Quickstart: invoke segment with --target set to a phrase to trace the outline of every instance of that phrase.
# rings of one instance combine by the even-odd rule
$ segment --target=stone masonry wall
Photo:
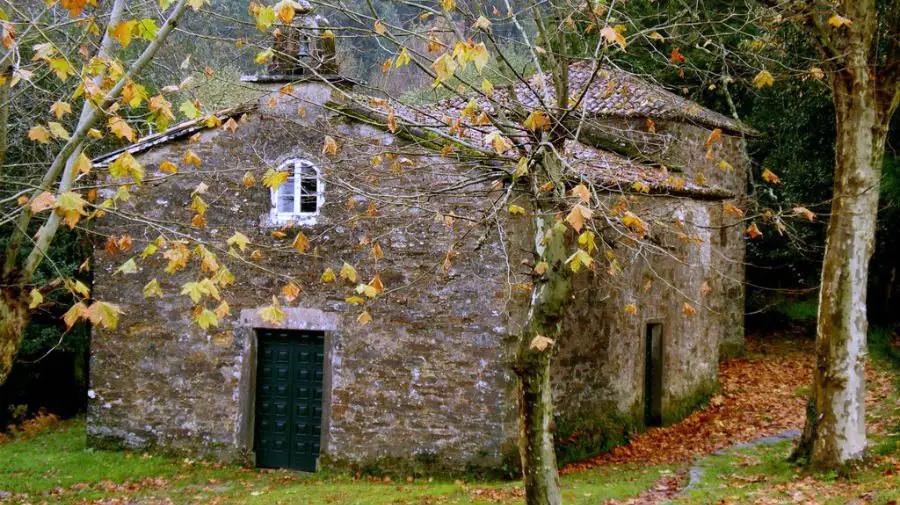
[[[263,324],[257,314],[291,280],[304,291],[289,307],[286,327],[326,330],[326,396],[322,457],[328,465],[338,467],[418,467],[438,464],[447,469],[500,466],[516,455],[516,380],[510,366],[511,341],[523,318],[530,283],[531,219],[495,215],[488,230],[479,223],[493,212],[488,196],[499,196],[484,171],[455,156],[440,158],[376,127],[330,115],[322,104],[340,97],[325,84],[309,83],[260,99],[258,110],[240,119],[235,133],[219,128],[202,131],[197,139],[172,141],[137,156],[148,172],[142,190],[98,223],[101,231],[132,236],[135,250],[109,255],[99,243],[95,255],[95,297],[120,305],[124,312],[117,330],[93,329],[88,435],[92,444],[159,448],[252,464],[255,327]],[[742,277],[743,243],[738,226],[723,216],[721,202],[646,196],[633,198],[634,212],[648,220],[658,251],[635,250],[627,240],[613,236],[622,272],[613,278],[601,272],[579,274],[554,372],[554,392],[559,422],[571,425],[613,413],[623,418],[639,419],[643,387],[643,329],[647,321],[661,321],[665,327],[665,416],[670,420],[683,414],[714,387],[720,343],[743,341],[743,301]],[[207,331],[191,322],[192,301],[179,294],[184,283],[207,277],[193,257],[187,268],[169,275],[161,252],[142,259],[136,254],[156,238],[200,240],[236,278],[221,294],[232,313]],[[322,169],[326,195],[321,213],[312,223],[290,228],[269,225],[270,193],[260,182],[266,170],[298,156]],[[363,307],[347,303],[355,284],[346,281],[324,284],[319,278],[329,266],[337,273],[344,261],[355,266],[364,284],[378,272],[388,291]],[[657,131],[683,131],[688,136],[677,156],[696,156],[708,133],[696,127],[662,124]],[[192,194],[201,182],[208,187],[201,196],[209,204],[204,228],[190,226]],[[232,256],[225,241],[237,230],[249,238],[248,250]],[[302,255],[290,246],[299,230],[309,238],[311,248]],[[145,299],[141,289],[155,278],[166,296]],[[322,155],[325,134],[335,137],[340,147],[336,156]],[[682,240],[670,229],[675,220],[700,240]],[[136,256],[137,274],[114,273],[131,256]],[[159,170],[163,160],[179,163],[179,174],[170,177]],[[200,168],[181,161],[189,149],[204,161]],[[374,321],[361,326],[356,317],[368,309]],[[248,189],[242,182],[248,171],[258,182]],[[376,261],[371,248],[377,241],[385,255]],[[735,190],[742,188],[725,174],[721,182]],[[683,303],[689,300],[697,313],[684,316]],[[740,150],[727,135],[721,149]],[[633,316],[623,310],[630,302],[639,309]],[[219,301],[202,301],[211,310]],[[745,166],[732,162],[738,175]]]
[[[726,132],[706,146],[712,132],[709,128],[694,124],[660,121],[653,124],[653,132],[646,120],[592,120],[584,130],[586,139],[615,144],[617,148],[637,152],[640,156],[666,164],[674,175],[692,181],[699,181],[731,191],[737,197],[728,202],[740,209],[746,209],[747,176],[750,170],[745,138],[732,132]],[[722,313],[728,320],[721,338],[720,354],[723,358],[742,353],[744,338],[744,317],[745,240],[743,236],[743,221],[737,216],[725,215],[719,228],[712,231],[720,234],[720,248],[715,251],[724,285]]]
[[[148,172],[140,196],[123,203],[101,222],[103,231],[131,235],[136,250],[112,256],[97,247],[95,297],[120,305],[124,313],[116,330],[94,329],[88,431],[92,445],[153,446],[252,464],[252,384],[254,335],[237,320],[242,311],[254,314],[292,280],[305,290],[293,305],[333,317],[328,384],[323,457],[333,466],[363,466],[374,462],[411,464],[440,462],[450,467],[497,467],[515,441],[514,378],[508,366],[505,259],[499,241],[479,241],[484,231],[471,226],[483,213],[487,181],[472,185],[452,199],[438,196],[439,189],[465,180],[468,166],[426,155],[378,129],[355,122],[325,121],[321,104],[333,95],[324,84],[296,85],[293,96],[276,94],[277,104],[261,98],[259,110],[242,119],[235,133],[220,128],[204,131],[197,142],[180,139],[137,156]],[[119,265],[158,237],[200,239],[234,275],[236,282],[221,293],[232,314],[208,331],[191,322],[191,300],[179,294],[184,283],[204,278],[196,259],[173,275],[164,272],[166,261],[157,254],[138,260],[137,274],[114,274]],[[265,226],[270,206],[270,192],[259,183],[246,189],[241,181],[248,170],[260,181],[265,170],[295,156],[312,161],[324,171],[325,203],[315,224],[281,230],[283,239],[272,235],[276,228]],[[378,272],[388,292],[366,306],[374,321],[362,327],[356,320],[363,309],[346,303],[355,285],[342,280],[326,285],[319,278],[328,266],[338,273],[344,260],[355,266],[364,284]],[[205,228],[190,227],[192,193],[202,181],[208,188],[202,196],[208,204]],[[229,257],[226,240],[237,230],[251,239],[246,252]],[[155,277],[166,296],[144,299],[141,288]],[[337,139],[341,150],[332,158],[321,154],[325,133]],[[303,255],[290,247],[300,229],[309,239],[312,248]],[[374,165],[373,157],[392,149],[403,161],[399,170],[386,158]],[[180,161],[189,149],[203,159],[203,167],[186,166]],[[166,176],[158,168],[166,160],[180,164],[179,175]],[[457,253],[446,274],[441,264],[450,249]],[[377,241],[385,255],[376,262],[371,251]],[[426,188],[435,196],[409,197]],[[203,300],[210,310],[219,302]],[[378,187],[365,193],[353,189]]]
[[[596,273],[576,274],[575,302],[571,305],[564,323],[565,338],[560,344],[554,367],[554,397],[558,413],[558,424],[565,427],[565,434],[580,432],[580,436],[615,437],[614,433],[591,433],[598,429],[629,430],[643,425],[645,334],[647,323],[661,323],[663,327],[663,388],[662,407],[663,423],[670,423],[686,415],[715,388],[717,381],[719,344],[727,319],[723,317],[724,285],[716,259],[720,235],[711,231],[721,221],[721,203],[645,196],[634,199],[628,208],[650,224],[649,245],[610,236],[607,243],[618,243],[613,250],[621,272],[612,275],[607,264],[599,264]],[[578,436],[563,443],[579,444]],[[620,197],[610,195],[610,206]],[[676,221],[682,224],[676,229],[670,225]],[[695,310],[685,309],[686,302]],[[633,304],[634,313],[626,309]]]

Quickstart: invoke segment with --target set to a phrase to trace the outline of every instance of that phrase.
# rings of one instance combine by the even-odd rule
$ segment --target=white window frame
[[[314,224],[324,202],[324,195],[325,185],[319,168],[308,160],[295,158],[284,162],[278,167],[278,171],[289,171],[293,179],[293,208],[291,212],[278,212],[278,200],[283,187],[288,186],[288,182],[281,184],[278,189],[270,189],[271,199],[270,222],[275,225],[280,225],[292,222],[296,224]],[[304,177],[303,170],[310,168],[314,171],[316,183],[316,209],[312,212],[301,212],[301,197],[302,182],[304,178],[308,179],[308,174]]]

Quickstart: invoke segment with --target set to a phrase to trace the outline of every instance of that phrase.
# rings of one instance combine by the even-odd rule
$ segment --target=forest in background
[[[781,177],[778,192],[762,186],[751,189],[760,207],[776,209],[802,205],[817,214],[814,223],[788,223],[781,236],[771,227],[760,240],[748,242],[747,312],[750,331],[776,332],[799,327],[811,335],[815,317],[815,301],[832,185],[834,114],[827,84],[814,78],[796,79],[780,87],[760,89],[753,85],[753,74],[742,74],[736,65],[729,65],[727,55],[712,53],[703,42],[718,35],[685,28],[679,53],[691,70],[681,73],[668,64],[673,55],[657,51],[631,51],[644,57],[617,60],[622,66],[702,104],[729,115],[735,115],[761,132],[748,143],[756,172],[768,167]],[[184,87],[182,100],[202,104],[206,113],[246,101],[258,92],[238,77],[262,71],[253,56],[269,43],[258,32],[245,0],[216,0],[206,17],[187,17],[168,47],[163,49],[143,78],[148,87],[160,89],[191,74],[192,84]],[[60,317],[71,303],[62,293],[58,304],[35,315],[30,324],[20,360],[12,377],[0,390],[0,426],[43,407],[66,415],[79,411],[85,396],[89,330],[81,323],[66,333]],[[891,326],[898,324],[898,314],[891,309],[898,301],[897,274],[900,240],[895,230],[900,222],[900,183],[897,128],[893,127],[888,138],[877,238],[869,285],[869,315],[874,325]],[[316,7],[335,26],[343,73],[361,82],[360,91],[375,89],[428,101],[441,97],[430,87],[430,78],[410,66],[383,72],[384,62],[392,57],[393,51],[380,47],[374,38],[341,35],[340,28],[354,24],[326,4]],[[81,232],[65,232],[57,240],[53,261],[44,263],[36,278],[46,280],[60,276],[60,271],[90,285],[90,273],[79,268],[90,253],[92,239]],[[10,144],[3,177],[26,179],[48,162],[46,148],[25,141],[28,122],[11,121]],[[400,3],[373,1],[370,6],[390,25],[408,26],[432,23],[437,36],[447,28],[421,16],[418,8]],[[648,26],[679,8],[677,2],[634,1],[627,5]],[[494,23],[494,35],[507,46],[512,57],[520,56],[522,73],[532,72],[512,23]],[[788,33],[777,46],[761,43],[758,52],[790,68],[793,58],[801,58]],[[50,103],[24,102],[29,109],[13,111],[12,117],[31,117],[50,108]],[[502,82],[502,71],[486,69],[496,83]],[[506,6],[498,2],[480,8],[506,11]],[[729,1],[709,2],[710,8],[728,8]],[[369,8],[369,2],[353,0],[355,10]],[[39,82],[50,87],[61,85],[48,76]],[[148,122],[141,134],[153,133],[156,127]],[[108,149],[119,147],[114,140],[108,140]],[[741,42],[722,40],[722,47]],[[10,187],[1,187],[4,197],[11,192]],[[33,1],[36,9],[44,2]]]

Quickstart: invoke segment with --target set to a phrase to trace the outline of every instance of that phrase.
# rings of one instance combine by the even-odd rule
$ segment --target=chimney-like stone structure
[[[284,0],[283,3],[293,8],[295,15],[290,24],[277,24],[274,33],[273,49],[275,53],[268,70],[271,77],[283,77],[288,79],[300,76],[315,75],[331,77],[340,74],[336,56],[334,34],[329,31],[328,23],[325,18],[312,12],[310,4],[304,0]]]

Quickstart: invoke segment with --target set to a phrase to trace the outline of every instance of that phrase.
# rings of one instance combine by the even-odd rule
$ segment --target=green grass
[[[774,303],[774,310],[794,322],[804,322],[815,321],[817,316],[818,300],[816,294],[805,298],[801,298],[797,299],[793,298],[786,298],[779,300]]]
[[[900,346],[895,345],[895,338],[896,332],[890,328],[880,327],[875,327],[870,329],[868,337],[868,346],[870,354],[877,360],[896,370],[900,370]]]
[[[168,499],[175,503],[205,503],[215,499],[218,503],[279,504],[283,503],[316,505],[337,503],[351,505],[412,504],[458,504],[521,503],[521,491],[519,482],[487,481],[456,481],[422,478],[409,482],[403,478],[386,482],[380,478],[354,480],[350,475],[329,473],[305,474],[283,471],[262,471],[140,453],[97,451],[85,447],[84,423],[76,419],[26,440],[19,440],[0,444],[0,491],[13,493],[6,503],[19,504],[44,502],[66,504],[127,497],[134,501]],[[598,468],[563,477],[562,482],[566,503],[578,505],[594,504],[606,499],[625,500],[652,486],[670,468],[662,466],[644,467],[627,466]]]
[[[675,500],[674,504],[755,503],[796,503],[813,503],[832,505],[843,505],[866,493],[871,493],[871,500],[862,503],[884,504],[900,498],[900,477],[893,471],[888,472],[891,467],[889,462],[877,461],[855,470],[849,476],[840,477],[834,472],[808,472],[786,461],[794,446],[790,440],[779,443],[729,451],[725,454],[706,458],[703,463],[704,473],[696,489]]]

